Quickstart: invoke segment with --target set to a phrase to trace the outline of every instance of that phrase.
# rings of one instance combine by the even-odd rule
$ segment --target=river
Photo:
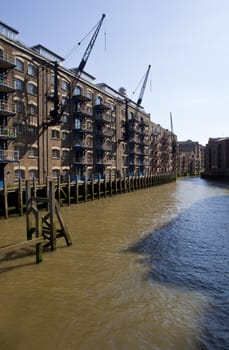
[[[72,246],[66,247],[64,239],[59,239],[57,251],[44,253],[44,261],[36,266],[34,254],[28,249],[1,257],[0,274],[1,289],[0,350],[63,350],[203,350],[229,349],[229,263],[229,185],[211,182],[197,178],[185,178],[172,183],[63,208],[61,210],[73,242]],[[25,240],[25,216],[1,221],[0,246]]]

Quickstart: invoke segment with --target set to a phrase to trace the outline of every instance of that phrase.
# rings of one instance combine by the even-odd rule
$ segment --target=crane
[[[149,65],[146,73],[144,79],[142,87],[140,92],[139,97],[137,101],[137,107],[139,107],[141,105],[144,93],[148,78],[150,69],[151,67],[151,65]]]
[[[101,27],[106,14],[102,14],[102,16],[96,27],[96,28],[86,49],[79,65],[75,72],[69,95],[68,94],[67,100],[70,100],[71,97],[75,86],[81,75],[84,69],[89,57]],[[50,115],[52,119],[51,124],[58,124],[63,114],[66,109],[67,103],[63,106],[62,106],[60,112],[59,109],[60,109],[58,93],[58,66],[57,62],[55,62],[54,67],[54,94],[53,99],[54,105],[54,109],[50,111]]]

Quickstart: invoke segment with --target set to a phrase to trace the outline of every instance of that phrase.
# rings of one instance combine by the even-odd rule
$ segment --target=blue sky
[[[71,48],[76,44],[91,30],[105,12],[106,17],[86,66],[86,71],[95,76],[97,83],[104,82],[116,89],[122,86],[126,88],[129,97],[138,100],[141,84],[133,96],[133,93],[144,75],[150,63],[151,70],[142,104],[147,112],[151,114],[151,120],[170,130],[170,111],[173,117],[173,128],[179,140],[191,139],[205,145],[210,137],[224,137],[229,136],[229,0],[85,0],[80,1],[72,0],[59,1],[49,0],[41,0],[35,3],[28,0],[15,0],[1,3],[1,20],[19,31],[19,40],[28,46],[40,43],[64,57]],[[66,63],[66,67],[76,67],[80,61],[90,39],[90,35],[80,46]]]

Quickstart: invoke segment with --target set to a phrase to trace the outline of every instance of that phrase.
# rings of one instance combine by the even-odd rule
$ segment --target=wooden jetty
[[[26,181],[26,228],[27,240],[19,243],[0,248],[0,255],[5,254],[25,248],[34,245],[36,246],[36,264],[43,260],[43,247],[50,247],[52,251],[56,249],[56,242],[57,238],[64,237],[67,245],[71,245],[72,243],[70,235],[62,217],[59,204],[55,198],[54,185],[51,180],[48,185],[49,191],[47,197],[33,197],[31,194],[31,187],[29,181]],[[47,209],[40,211],[38,207],[39,203],[45,203]]]
[[[176,173],[170,173],[168,174],[163,174],[144,176],[120,177],[114,177],[96,180],[92,179],[84,179],[84,181],[77,180],[72,182],[69,176],[66,181],[61,181],[60,177],[54,182],[54,188],[55,198],[60,205],[68,205],[76,203],[86,202],[90,200],[95,200],[104,197],[116,195],[138,190],[170,182],[176,180]],[[17,187],[9,187],[4,184],[4,189],[0,193],[0,216],[6,219],[11,215],[23,215],[26,211],[26,183],[20,179]],[[37,198],[44,198],[48,196],[50,179],[47,178],[46,184],[38,184],[35,179],[30,181],[31,191],[34,200]],[[38,200],[38,206],[46,206],[45,201]]]

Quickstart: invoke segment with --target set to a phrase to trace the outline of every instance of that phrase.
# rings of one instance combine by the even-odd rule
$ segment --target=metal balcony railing
[[[7,150],[0,150],[0,162],[5,162],[3,163],[12,162],[19,162],[19,151]]]
[[[13,68],[15,65],[15,59],[14,57],[9,55],[5,53],[2,53],[0,56],[0,68],[5,69]]]
[[[0,100],[0,116],[13,115],[16,113],[15,108],[15,104],[11,104],[3,100]]]
[[[11,139],[16,138],[17,134],[16,136],[16,128],[7,126],[0,126],[0,138]]]
[[[7,78],[2,74],[0,74],[0,92],[5,93],[11,92],[15,90],[14,81],[11,79]]]

